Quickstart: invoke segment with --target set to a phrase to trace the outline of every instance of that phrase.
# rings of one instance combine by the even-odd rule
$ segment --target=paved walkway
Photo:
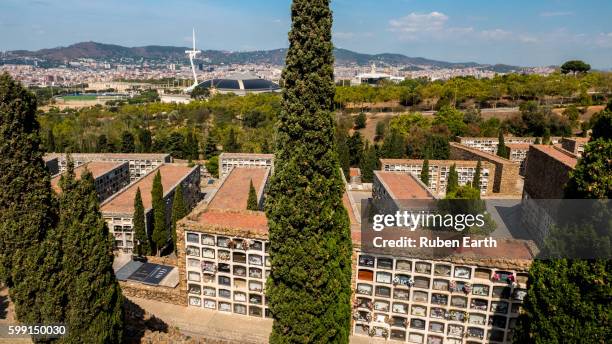
[[[259,344],[268,343],[268,339],[272,326],[272,319],[255,318],[228,313],[175,305],[139,298],[130,297],[129,299],[151,314],[164,321],[170,326],[178,327],[179,331],[193,338],[206,338],[246,344]],[[350,343],[355,344],[378,344],[387,343],[384,341],[362,336],[351,336]]]

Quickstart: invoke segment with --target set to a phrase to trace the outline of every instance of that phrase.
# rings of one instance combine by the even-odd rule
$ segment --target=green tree
[[[199,145],[198,140],[194,132],[190,131],[186,134],[185,139],[184,148],[185,154],[185,158],[189,159],[190,160],[198,160],[199,158]]]
[[[358,166],[363,158],[364,145],[362,137],[360,133],[356,131],[348,138],[347,142],[349,151],[350,163],[351,166]]]
[[[256,191],[253,184],[252,179],[250,182],[248,198],[247,203],[247,209],[255,211],[259,210],[259,206]]]
[[[226,152],[239,152],[241,148],[241,147],[238,141],[237,136],[233,127],[231,127],[226,138],[226,139],[223,144],[223,151]]]
[[[420,175],[420,179],[425,185],[429,186],[429,159],[425,158],[422,165],[422,169]]]
[[[4,191],[0,194],[0,281],[9,288],[10,298],[14,305],[17,319],[23,323],[44,323],[61,322],[64,304],[55,292],[58,281],[58,273],[61,269],[61,250],[54,229],[58,220],[58,208],[50,187],[50,177],[43,161],[39,131],[39,124],[36,117],[36,100],[33,94],[29,92],[18,82],[6,73],[0,73],[0,172],[0,183]]]
[[[103,134],[99,136],[98,137],[96,145],[96,151],[100,153],[105,153],[112,152],[113,148],[111,143],[109,142],[108,137],[104,134]]]
[[[139,256],[144,256],[152,254],[150,244],[150,240],[148,236],[145,223],[145,219],[144,206],[142,200],[140,188],[137,188],[137,190],[134,201],[133,232],[134,230],[134,244],[135,254]]]
[[[453,193],[458,189],[459,185],[458,178],[458,174],[456,170],[456,166],[454,163],[450,168],[447,180],[446,193],[449,194]]]
[[[136,150],[134,138],[133,134],[128,131],[124,131],[122,134],[121,139],[121,146],[120,151],[123,153],[132,153]]]
[[[292,28],[289,34],[290,44],[282,77],[283,83],[282,110],[279,116],[275,169],[266,206],[270,235],[271,274],[266,289],[270,309],[274,320],[269,343],[348,343],[351,314],[351,264],[352,246],[348,216],[342,203],[343,189],[340,168],[334,146],[334,121],[332,114],[334,101],[333,62],[331,35],[332,14],[327,0],[294,0],[292,6]]]
[[[370,145],[368,140],[366,143],[364,150],[363,158],[360,164],[361,176],[363,182],[369,183],[373,181],[373,175],[374,175],[373,171],[378,169],[378,164],[377,147],[374,145]]]
[[[595,115],[593,119],[592,129],[591,140],[596,140],[602,138],[608,140],[612,140],[612,110],[605,110]]]
[[[471,185],[475,188],[479,190],[480,190],[481,179],[481,175],[482,165],[480,160],[478,160]]]
[[[382,146],[382,156],[386,158],[400,158],[404,157],[405,150],[406,150],[404,137],[399,131],[395,129],[391,129],[390,133],[385,139]]]
[[[591,68],[591,66],[583,61],[579,60],[571,60],[566,62],[560,67],[561,73],[566,74],[571,73],[573,74],[584,73],[588,72]]]
[[[177,132],[172,132],[167,139],[166,144],[166,150],[172,157],[176,158],[183,159],[187,158],[186,154],[185,143],[185,138],[181,133]]]
[[[529,287],[513,338],[515,343],[601,343],[608,342],[612,335],[609,322],[612,309],[610,280],[612,276],[612,259],[575,259],[559,258],[546,260],[535,260],[530,269],[528,283]],[[612,194],[612,178],[610,178],[612,149],[612,141],[609,132],[586,143],[583,155],[572,172],[564,191],[564,197],[571,200],[578,199],[609,199]],[[602,216],[601,209],[608,213],[603,216],[603,227],[587,223],[551,230],[551,234],[545,243],[545,250],[553,249],[557,257],[574,257],[571,253],[580,248],[584,241],[593,241],[593,237],[589,237],[590,233],[600,232],[600,236],[595,237],[597,244],[608,244],[601,253],[610,254],[610,238],[609,205],[602,208],[584,209],[580,212],[590,212],[591,216],[585,216],[590,221]],[[558,234],[562,238],[567,234],[562,246],[556,248],[550,245]]]
[[[153,220],[153,228],[152,239],[157,255],[160,255],[163,248],[168,240],[168,234],[166,218],[166,206],[163,197],[163,189],[161,172],[157,171],[153,181],[151,193],[152,194]]]
[[[362,129],[366,127],[366,114],[362,112],[355,117],[354,124],[355,129]]]
[[[112,240],[105,222],[100,214],[98,197],[91,172],[85,171],[78,182],[74,180],[74,174],[69,174],[62,182],[62,192],[60,200],[60,220],[59,227],[63,237],[62,283],[65,287],[68,301],[64,320],[68,323],[67,334],[62,340],[66,343],[121,343],[123,334],[123,297],[112,267],[114,257]]]
[[[380,121],[381,122],[377,122],[375,132],[375,141],[379,141],[384,139],[385,135],[386,126],[384,122]]]
[[[544,131],[542,138],[542,144],[551,144],[551,137],[549,128],[545,128]]]
[[[188,211],[184,198],[183,193],[182,186],[180,183],[176,188],[173,199],[172,212],[172,237],[175,253],[177,249],[177,222],[181,219],[187,215]]]
[[[336,149],[340,166],[345,176],[345,178],[349,178],[349,172],[351,163],[351,159],[350,148],[348,144],[348,140],[346,135],[341,132],[336,134]]]
[[[499,133],[498,138],[497,155],[504,158],[509,158],[509,150],[505,143],[504,135],[502,130],[500,130]]]
[[[147,153],[151,152],[152,146],[152,135],[150,130],[146,129],[141,129],[139,132],[139,151],[143,153]]]
[[[213,177],[218,178],[219,176],[219,158],[218,156],[214,156],[210,158],[209,158],[205,164],[205,166],[207,170]]]
[[[210,133],[207,137],[205,144],[204,150],[204,154],[206,159],[210,159],[214,156],[218,154],[218,152],[216,142]]]

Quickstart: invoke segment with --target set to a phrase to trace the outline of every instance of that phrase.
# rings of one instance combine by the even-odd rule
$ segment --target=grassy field
[[[80,95],[76,96],[63,96],[62,98],[66,101],[81,101],[96,100],[97,97],[94,95]]]

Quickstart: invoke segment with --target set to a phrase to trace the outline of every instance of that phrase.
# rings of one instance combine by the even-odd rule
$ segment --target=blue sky
[[[467,0],[336,0],[331,2],[334,12],[334,41],[336,46],[366,53],[394,52],[448,61],[474,61],[484,63],[503,63],[519,65],[540,65],[559,64],[568,59],[581,58],[598,68],[612,68],[612,1],[533,0],[529,1]],[[0,50],[31,49],[48,48],[88,40],[132,46],[155,44],[166,45],[188,45],[192,26],[196,29],[199,49],[244,50],[267,49],[287,47],[287,32],[290,26],[290,0],[85,0],[0,0]]]

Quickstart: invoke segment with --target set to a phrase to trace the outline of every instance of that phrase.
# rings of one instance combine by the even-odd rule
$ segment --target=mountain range
[[[9,51],[5,53],[5,58],[36,58],[42,60],[58,62],[68,61],[83,58],[88,58],[102,60],[118,60],[123,59],[142,60],[173,60],[182,61],[186,60],[185,50],[190,49],[185,47],[151,45],[139,47],[126,47],[118,45],[93,42],[78,43],[65,47],[59,47],[34,51],[20,50]],[[365,54],[335,47],[334,52],[337,65],[354,65],[365,66],[375,63],[379,65],[400,66],[412,69],[431,68],[452,68],[475,67],[502,72],[524,69],[520,67],[505,65],[489,65],[472,62],[457,63],[434,60],[421,57],[410,57],[400,54],[387,53],[377,54]],[[283,48],[280,49],[254,51],[237,51],[206,50],[199,56],[206,59],[207,63],[214,64],[242,64],[246,63],[283,65],[287,49]]]

